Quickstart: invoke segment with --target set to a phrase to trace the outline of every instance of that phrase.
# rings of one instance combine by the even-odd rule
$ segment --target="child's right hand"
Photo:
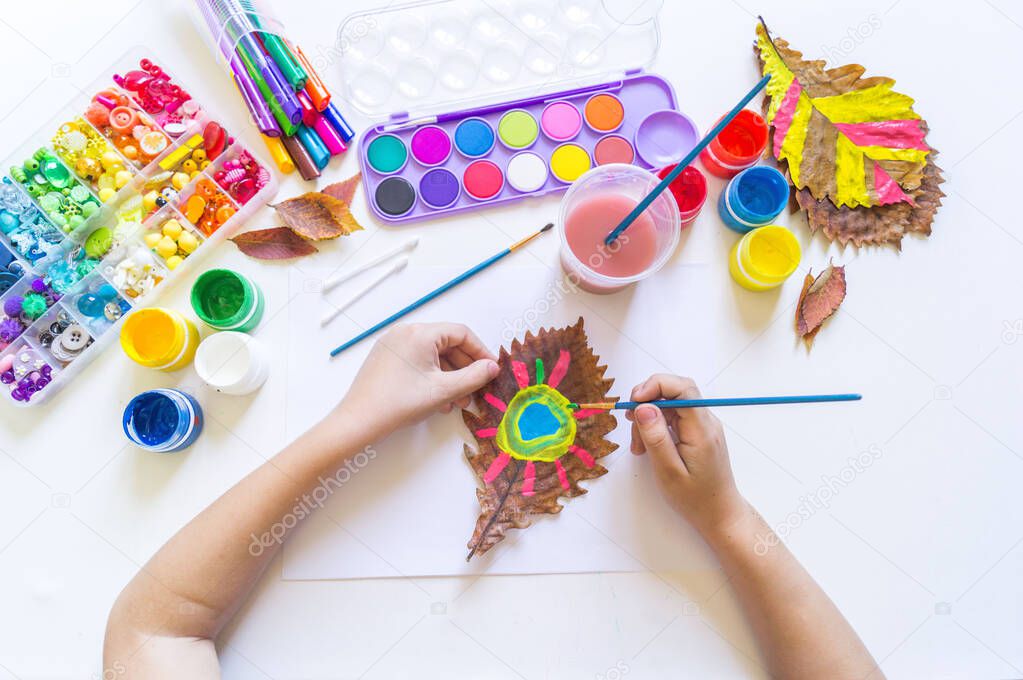
[[[720,421],[707,408],[663,409],[653,406],[641,406],[625,416],[633,422],[631,451],[638,455],[650,452],[658,484],[670,505],[681,514],[707,539],[744,519],[749,514],[749,506],[736,488],[730,465],[728,451]],[[666,374],[656,374],[634,388],[631,395],[632,401],[649,401],[661,399],[694,399],[702,396],[692,379]]]

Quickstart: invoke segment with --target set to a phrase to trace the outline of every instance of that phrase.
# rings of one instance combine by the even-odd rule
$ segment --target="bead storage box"
[[[0,398],[22,406],[40,404],[69,382],[115,338],[124,316],[151,303],[169,283],[188,274],[200,256],[206,254],[275,194],[278,186],[265,163],[237,141],[212,113],[199,104],[164,68],[164,61],[138,49],[121,58],[77,100],[68,105],[0,166],[0,338]]]
[[[608,0],[570,0],[542,3],[525,0],[497,0],[485,4],[470,0],[445,0],[419,3],[349,16],[339,29],[338,47],[345,99],[378,122],[361,137],[358,151],[369,207],[378,218],[391,223],[404,223],[564,191],[575,179],[593,166],[622,161],[652,170],[677,161],[700,139],[696,126],[680,112],[672,86],[662,78],[642,71],[657,54],[659,35],[656,13],[632,15],[636,5]]]

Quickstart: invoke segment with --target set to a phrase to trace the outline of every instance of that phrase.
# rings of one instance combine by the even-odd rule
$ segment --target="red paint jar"
[[[681,228],[685,228],[694,221],[700,212],[707,197],[707,182],[702,172],[691,164],[669,185],[669,189],[676,200],[679,207],[681,222]],[[659,178],[664,179],[677,165],[672,165],[662,169],[658,173]]]
[[[768,140],[768,127],[763,117],[755,111],[743,109],[700,154],[700,159],[707,171],[716,176],[728,179],[733,177],[743,170],[756,164],[766,149]]]

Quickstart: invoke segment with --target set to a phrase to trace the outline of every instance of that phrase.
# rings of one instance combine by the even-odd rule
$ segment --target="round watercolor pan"
[[[690,118],[679,112],[671,109],[652,112],[640,122],[635,135],[635,149],[640,158],[653,167],[657,168],[676,163],[695,147],[700,138],[698,128]]]
[[[419,184],[419,196],[425,204],[432,208],[439,209],[446,208],[454,204],[460,194],[460,187],[458,179],[451,171],[441,168],[435,168],[423,174]]]
[[[590,156],[580,145],[572,143],[567,143],[559,146],[554,150],[551,156],[550,169],[555,178],[564,183],[572,183],[592,167]]]
[[[474,117],[465,119],[459,123],[454,133],[454,143],[460,154],[468,158],[477,158],[485,156],[490,153],[496,142],[496,135],[492,126],[482,118]]]
[[[537,140],[539,133],[539,126],[536,120],[528,111],[521,109],[513,109],[502,116],[498,124],[498,136],[504,146],[514,151],[530,148]]]
[[[451,154],[452,148],[452,143],[448,133],[438,126],[434,125],[429,125],[418,129],[412,136],[410,142],[411,152],[414,159],[422,165],[430,167],[439,165],[447,161]]]
[[[631,143],[621,135],[607,135],[599,140],[594,148],[593,155],[594,162],[596,166],[618,163],[631,164],[635,158],[635,151]]]
[[[582,116],[575,105],[566,101],[557,101],[549,104],[545,107],[540,117],[540,124],[545,136],[556,142],[564,142],[575,138],[582,128]]]
[[[532,152],[524,151],[513,156],[508,163],[506,171],[508,183],[516,190],[523,193],[531,193],[541,189],[548,179],[549,173],[547,165],[541,157]]]
[[[367,161],[371,169],[382,175],[389,175],[401,171],[408,162],[408,151],[404,143],[396,135],[386,134],[378,137],[369,144],[366,154]]]
[[[589,98],[584,107],[585,120],[589,128],[598,133],[606,133],[615,131],[623,124],[625,114],[624,106],[617,96],[607,93],[600,93]]]
[[[388,177],[377,186],[374,197],[377,207],[385,214],[392,217],[400,217],[410,212],[415,203],[416,193],[412,185],[402,177]]]
[[[467,166],[463,174],[463,185],[467,193],[473,198],[481,201],[490,200],[499,194],[503,188],[505,180],[504,174],[495,163],[485,160],[477,160]]]

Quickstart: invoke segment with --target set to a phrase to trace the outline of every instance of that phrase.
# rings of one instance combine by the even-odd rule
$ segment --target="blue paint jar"
[[[199,403],[189,395],[176,389],[157,389],[139,394],[130,401],[123,414],[123,429],[126,435],[133,443],[146,450],[164,453],[179,451],[191,445],[203,429],[203,415]]]
[[[743,171],[730,180],[724,191],[720,195],[718,208],[721,218],[729,228],[740,233],[745,233],[759,227],[771,224],[786,206],[789,196],[789,185],[783,174],[775,168],[766,166],[754,166]]]

